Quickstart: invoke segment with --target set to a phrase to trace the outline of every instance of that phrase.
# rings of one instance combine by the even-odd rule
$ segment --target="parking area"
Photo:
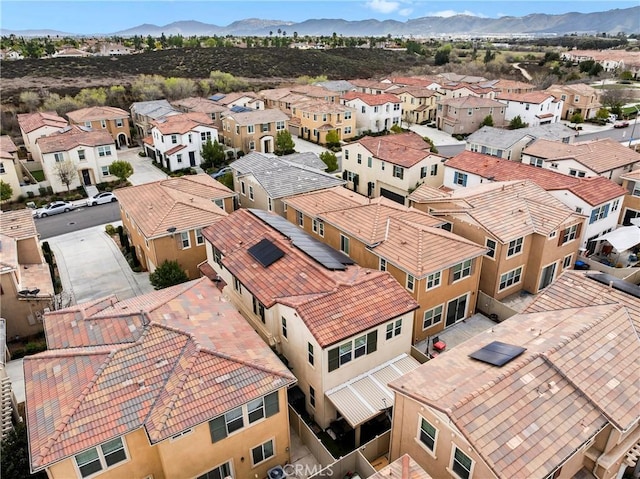
[[[153,165],[151,158],[139,156],[139,152],[143,150],[139,147],[132,147],[130,148],[118,150],[118,159],[129,162],[133,166],[134,172],[132,176],[127,180],[133,185],[138,185],[160,180],[167,178],[167,175],[162,171]]]

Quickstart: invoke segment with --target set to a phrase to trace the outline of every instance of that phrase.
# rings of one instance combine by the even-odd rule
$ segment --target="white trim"
[[[434,424],[422,415],[418,414],[418,422],[417,427],[416,440],[419,446],[424,449],[427,453],[435,459],[437,459],[436,451],[437,447],[437,443],[439,431]],[[435,429],[434,445],[433,450],[429,449],[426,444],[423,443],[420,437],[422,430],[421,428],[422,420],[424,420]]]
[[[276,445],[275,436],[266,440],[261,443],[249,448],[249,452],[251,456],[251,460],[252,468],[254,468],[259,465],[262,464],[277,455],[276,450]],[[263,458],[263,460],[257,463],[253,463],[253,450],[259,447],[261,447],[269,441],[273,442],[272,443],[272,455],[267,458]]]

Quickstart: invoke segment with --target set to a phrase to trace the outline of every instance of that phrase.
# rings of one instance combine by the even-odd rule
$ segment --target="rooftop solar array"
[[[522,347],[508,344],[497,341],[495,341],[470,354],[469,357],[492,365],[500,367],[506,364],[523,353],[527,349]]]
[[[262,210],[254,209],[249,209],[250,212],[291,240],[293,245],[322,265],[328,269],[335,270],[344,270],[349,265],[355,264],[353,260],[344,254],[313,238],[301,229],[280,216]]]
[[[254,111],[253,109],[237,105],[232,107],[231,106],[230,110],[235,113],[249,112]]]
[[[217,101],[222,99],[227,95],[221,94],[216,94],[209,97],[209,99],[213,101]]]
[[[604,273],[599,273],[597,274],[588,274],[587,277],[606,285],[611,285],[611,287],[617,290],[624,292],[633,296],[640,299],[640,286],[634,284],[623,280],[611,275]]]
[[[269,266],[279,259],[284,256],[284,252],[269,240],[265,238],[248,249],[248,253],[261,264],[265,267]]]

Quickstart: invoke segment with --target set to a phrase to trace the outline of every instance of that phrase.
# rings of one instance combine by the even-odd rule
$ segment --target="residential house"
[[[484,83],[488,81],[486,78],[479,76],[468,75],[451,72],[443,72],[435,75],[435,79],[439,81],[450,83],[460,83],[460,82],[473,85],[478,84]]]
[[[442,164],[444,158],[430,152],[431,145],[414,132],[405,133],[374,137],[367,136],[342,147],[342,161],[343,177],[347,182],[348,187],[368,197],[384,196],[401,204],[406,204],[406,198],[417,185],[424,183],[436,187],[442,184]]]
[[[565,205],[532,181],[521,181],[499,182],[458,189],[448,193],[422,185],[409,197],[410,204],[452,224],[452,232],[486,247],[488,251],[483,258],[479,289],[498,300],[523,290],[534,294],[551,284],[561,270],[570,268],[578,253],[585,217]]]
[[[353,79],[349,81],[354,87],[353,91],[362,93],[378,95],[386,92],[395,88],[395,85],[379,81],[366,79]]]
[[[247,153],[254,151],[262,153],[274,153],[276,146],[277,133],[288,130],[289,117],[280,110],[272,109],[261,110],[249,111],[236,113],[230,112],[223,119],[222,137],[225,145],[230,148]]]
[[[341,415],[356,432],[356,446],[369,439],[365,435],[359,437],[364,425],[382,415],[392,405],[390,392],[386,388],[385,380],[379,381],[376,377],[398,376],[403,372],[417,367],[417,361],[407,354],[411,346],[411,323],[416,303],[388,272],[375,271],[354,265],[350,258],[315,240],[283,218],[268,212],[242,208],[203,232],[207,241],[208,259],[205,270],[211,275],[217,275],[225,285],[223,291],[262,338],[285,358],[297,378],[299,387],[305,396],[305,408],[317,424],[325,430]],[[359,386],[367,388],[368,392],[357,393]]]
[[[575,84],[567,85],[553,84],[544,91],[552,94],[557,100],[562,100],[563,106],[561,118],[566,120],[570,120],[574,114],[579,114],[584,119],[590,119],[595,117],[597,112],[602,106],[600,102],[600,91],[586,84]]]
[[[301,138],[321,144],[327,144],[327,134],[332,131],[336,132],[340,140],[347,141],[356,135],[357,114],[354,108],[338,103],[334,103],[318,99],[307,99],[303,101],[292,101],[291,106],[291,119],[289,123],[291,132]]]
[[[318,86],[330,91],[334,92],[338,95],[343,95],[346,93],[355,89],[355,86],[350,82],[346,80],[331,80],[327,81],[317,82],[312,85]]]
[[[152,121],[151,138],[147,138],[144,143],[147,154],[156,162],[171,171],[179,170],[200,165],[203,160],[201,153],[204,145],[209,141],[214,142],[219,141],[218,132],[213,121],[208,114],[198,112],[177,114],[158,120]]]
[[[539,139],[528,146],[522,151],[522,162],[528,164],[557,171],[561,173],[579,177],[603,176],[619,184],[623,183],[621,176],[637,168],[640,161],[640,154],[610,138],[600,139],[569,144],[560,143],[543,139]]]
[[[3,60],[17,60],[24,59],[24,56],[20,53],[12,49],[1,49],[0,52],[0,59]]]
[[[640,216],[640,168],[621,175],[622,187],[628,192],[624,198],[623,205],[620,211],[618,222],[624,226],[631,226],[631,220]]]
[[[152,122],[164,119],[166,117],[181,113],[175,108],[165,99],[160,100],[155,100],[139,102],[134,102],[130,108],[132,121],[137,131],[139,139],[143,139],[151,134]]]
[[[18,158],[18,150],[11,138],[7,134],[0,136],[0,180],[11,187],[12,193],[8,201],[14,201],[22,194],[21,189],[21,181],[23,177],[21,164]]]
[[[354,92],[349,92],[342,96],[341,102],[345,105],[355,109],[356,121],[356,129],[358,134],[369,131],[376,132],[390,130],[393,125],[400,125],[402,118],[402,103],[399,97],[389,93],[377,94],[373,94]]]
[[[339,103],[340,93],[337,92],[318,85],[312,85],[305,84],[301,85],[296,85],[291,88],[291,92],[296,94],[300,94],[310,98],[320,99],[332,103]]]
[[[119,158],[111,135],[105,130],[93,130],[76,125],[67,127],[59,132],[36,140],[35,149],[38,157],[42,158],[42,164],[45,175],[55,193],[72,190],[78,187],[118,180],[109,170],[110,165]],[[76,173],[68,185],[62,182],[61,177],[57,172],[58,165],[67,161],[73,163]]]
[[[536,139],[543,139],[565,143],[573,143],[576,132],[561,123],[552,123],[538,126],[509,130],[487,126],[484,126],[467,137],[465,150],[482,153],[517,162],[522,161],[522,150]]]
[[[98,49],[97,56],[114,56],[129,55],[134,53],[134,49],[126,46],[121,43],[107,42],[103,42],[98,45],[97,48]]]
[[[129,122],[129,113],[119,108],[104,106],[96,106],[73,111],[67,114],[70,124],[83,126],[97,130],[106,130],[110,133],[117,147],[125,147],[131,145],[130,129]]]
[[[559,122],[564,108],[564,103],[561,99],[556,99],[552,93],[543,91],[536,91],[521,94],[511,93],[500,93],[495,99],[505,105],[505,121],[509,122],[515,118],[520,117],[523,123],[533,126]]]
[[[479,83],[457,82],[442,82],[438,91],[440,91],[444,99],[450,99],[467,97],[471,96],[481,98],[495,99],[498,91],[492,87]]]
[[[236,160],[229,165],[233,172],[234,190],[239,196],[239,203],[246,208],[256,208],[276,213],[281,216],[286,216],[286,206],[283,200],[288,196],[335,187],[343,185],[345,181],[328,174],[324,173],[325,164],[314,154],[299,154],[289,155],[273,158],[256,153],[251,153]]]
[[[222,131],[222,117],[230,110],[206,98],[198,97],[191,97],[170,102],[172,106],[185,113],[196,112],[207,114],[213,120],[215,128],[219,131]]]
[[[120,213],[124,228],[143,268],[152,272],[165,261],[176,261],[191,280],[200,277],[197,265],[207,259],[202,230],[206,227],[215,224],[234,210],[234,203],[237,195],[220,183],[205,174],[199,174],[172,178],[151,183],[118,189],[115,193],[119,201]]]
[[[369,200],[344,188],[336,188],[290,197],[285,200],[288,220],[301,228],[311,236],[346,254],[362,267],[387,271],[408,291],[419,305],[414,316],[412,339],[414,343],[425,339],[471,316],[475,310],[482,255],[487,251],[484,247],[446,231],[446,223],[419,210],[405,207],[385,198]]]
[[[14,429],[14,425],[20,421],[20,416],[18,412],[18,404],[17,399],[12,388],[11,378],[7,375],[6,364],[10,359],[10,355],[6,343],[6,320],[0,316],[0,412],[0,440],[4,440]]]
[[[634,79],[638,79],[640,72],[640,52],[635,51],[617,50],[608,49],[604,50],[572,50],[560,53],[563,60],[569,60],[577,63],[588,60],[593,60],[600,64],[603,68],[604,72],[615,72],[630,71]]]
[[[439,92],[427,88],[407,86],[393,90],[393,94],[399,97],[402,101],[403,120],[409,124],[422,124],[431,121],[435,121],[436,116],[437,102],[441,96]]]
[[[495,80],[489,80],[480,84],[480,85],[485,87],[489,87],[495,90],[499,93],[514,93],[519,94],[531,92],[535,90],[536,86],[530,83],[505,79],[497,79]]]
[[[59,116],[54,112],[37,112],[35,113],[18,114],[17,119],[24,144],[26,149],[31,156],[31,160],[40,161],[43,159],[39,156],[39,152],[35,147],[36,140],[41,137],[46,136],[59,131],[68,126],[67,120]]]
[[[219,93],[210,96],[209,99],[217,104],[230,110],[245,111],[246,109],[255,110],[265,110],[265,103],[255,92],[234,92],[229,94]]]
[[[298,93],[293,93],[291,87],[282,87],[280,88],[260,90],[258,93],[265,103],[266,108],[276,108],[290,114],[291,110],[291,101],[303,101],[310,98],[308,96]]]
[[[45,470],[49,478],[172,478],[176,477],[225,478],[265,477],[270,468],[291,461],[287,399],[287,390],[296,379],[208,278],[200,279],[125,300],[110,296],[47,314],[45,324],[48,351],[24,359],[29,462],[33,472]]]
[[[64,47],[59,50],[55,51],[52,55],[53,58],[77,58],[88,57],[93,56],[88,52],[77,48],[69,47]]]
[[[480,478],[555,478],[589,477],[613,479],[637,470],[640,435],[640,385],[636,374],[640,348],[637,286],[633,286],[634,294],[626,294],[579,272],[570,271],[564,274],[526,310],[456,346],[389,384],[396,395],[389,461],[407,453],[433,477]]]
[[[43,327],[42,322],[43,313],[52,307],[54,290],[48,264],[45,262],[39,240],[39,235],[30,209],[0,212],[0,288],[2,292],[2,316],[6,321],[6,337],[12,339],[19,337],[26,338],[41,332]]]
[[[498,101],[488,98],[484,98],[473,96],[465,96],[463,97],[445,99],[437,102],[436,122],[438,129],[451,134],[460,134],[462,135],[472,133],[480,128],[487,117],[491,117],[494,125],[502,128],[505,124],[505,106]]]
[[[593,253],[596,246],[595,238],[616,229],[623,202],[627,190],[614,182],[599,176],[587,178],[578,178],[525,164],[505,160],[482,154],[466,151],[447,160],[444,166],[444,179],[443,186],[453,189],[475,186],[496,181],[531,180],[548,192],[568,207],[578,213],[585,215],[588,219],[581,232],[580,247]],[[572,264],[576,257],[566,262]]]
[[[427,76],[411,76],[409,77],[387,77],[382,79],[380,83],[389,83],[395,86],[394,90],[388,90],[392,92],[399,87],[419,88],[433,90],[440,90],[443,81]]]

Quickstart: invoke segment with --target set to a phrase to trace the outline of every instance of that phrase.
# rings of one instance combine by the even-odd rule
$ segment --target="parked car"
[[[111,192],[102,192],[95,196],[87,198],[87,206],[93,206],[112,202],[116,202],[117,200],[116,196]]]
[[[627,121],[619,121],[614,124],[614,128],[624,128],[629,126],[629,122]]]
[[[211,177],[215,179],[219,178],[223,176],[232,171],[233,170],[229,167],[224,167],[216,172],[211,174]]]
[[[74,209],[74,205],[72,203],[64,201],[54,201],[43,207],[33,211],[33,216],[36,218],[41,218],[70,211]]]

